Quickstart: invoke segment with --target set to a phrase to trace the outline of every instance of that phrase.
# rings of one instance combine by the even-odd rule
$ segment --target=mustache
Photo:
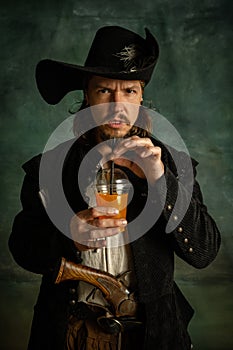
[[[112,114],[107,116],[104,120],[104,123],[108,123],[109,121],[116,120],[129,124],[130,124],[130,122],[126,114],[122,112],[118,113],[112,113]]]

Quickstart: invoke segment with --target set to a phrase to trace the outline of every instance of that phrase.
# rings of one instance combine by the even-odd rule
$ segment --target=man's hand
[[[115,219],[114,216],[119,214],[118,210],[114,208],[108,207],[96,207],[88,209],[82,211],[73,216],[70,223],[70,228],[71,234],[75,244],[79,250],[83,250],[101,248],[106,246],[106,237],[110,237],[115,235],[121,232],[123,227],[127,225],[127,221],[124,219]]]
[[[138,176],[142,178],[147,178],[148,182],[153,185],[164,173],[164,166],[161,160],[161,148],[153,145],[152,141],[148,138],[141,138],[137,136],[133,136],[124,140],[123,140],[117,144],[113,151],[114,158],[114,162],[119,165],[124,166],[128,168],[132,171]],[[122,158],[120,157],[129,151],[132,151],[132,157],[126,156],[126,158]]]

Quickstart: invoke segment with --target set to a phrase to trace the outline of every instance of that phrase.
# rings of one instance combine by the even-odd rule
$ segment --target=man
[[[173,280],[174,268],[174,253],[194,267],[203,268],[209,265],[216,257],[220,244],[220,235],[215,223],[208,213],[197,181],[193,177],[196,173],[197,161],[188,162],[189,156],[169,148],[151,136],[149,119],[141,108],[144,88],[150,80],[159,52],[157,41],[146,28],[146,39],[129,30],[115,26],[106,26],[97,31],[84,66],[78,66],[50,60],[43,60],[37,65],[36,76],[39,91],[47,103],[56,104],[70,91],[82,89],[84,93],[81,116],[74,119],[75,139],[64,143],[41,156],[36,156],[23,166],[26,173],[21,195],[23,209],[15,218],[9,242],[10,249],[17,263],[27,270],[43,275],[40,293],[36,304],[28,349],[131,349],[186,350],[192,347],[187,327],[194,312]],[[97,319],[103,316],[103,311],[109,308],[102,293],[83,281],[71,280],[55,284],[54,280],[61,257],[77,264],[110,272],[115,276],[131,272],[127,277],[127,287],[135,296],[138,307],[134,316],[139,323],[118,332],[112,332],[102,328]],[[109,166],[113,160],[116,167],[126,173],[134,189],[133,197],[127,209],[127,220],[117,219],[117,208],[92,206],[84,200],[77,178],[82,165],[85,160],[84,189],[89,188],[98,171]],[[106,242],[113,237],[118,237],[127,226],[129,230],[129,239],[125,245],[108,247]],[[150,213],[136,225],[130,226],[145,209]],[[105,251],[110,251],[107,270]],[[64,197],[69,204],[66,208],[63,202]],[[179,164],[183,168],[180,175]],[[152,217],[152,225],[147,226]],[[179,195],[178,210],[176,203]],[[60,166],[62,181],[59,176]]]

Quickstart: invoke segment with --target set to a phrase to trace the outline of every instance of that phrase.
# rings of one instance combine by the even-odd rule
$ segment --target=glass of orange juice
[[[114,168],[114,173],[112,174],[110,169],[105,169],[100,172],[97,177],[95,186],[95,190],[96,202],[98,206],[106,206],[115,208],[119,210],[119,214],[115,215],[114,214],[114,218],[119,218],[126,219],[127,208],[128,200],[128,196],[131,186],[131,184],[128,179],[125,173],[121,169]]]

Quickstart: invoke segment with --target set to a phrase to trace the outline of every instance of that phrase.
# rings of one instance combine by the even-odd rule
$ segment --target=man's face
[[[136,80],[128,81],[130,80],[118,80],[100,77],[98,76],[94,76],[90,79],[86,93],[86,97],[87,103],[92,107],[92,113],[94,120],[99,127],[99,135],[101,139],[106,139],[116,137],[124,137],[129,131],[135,122],[137,118],[142,98],[142,87],[140,81]]]

